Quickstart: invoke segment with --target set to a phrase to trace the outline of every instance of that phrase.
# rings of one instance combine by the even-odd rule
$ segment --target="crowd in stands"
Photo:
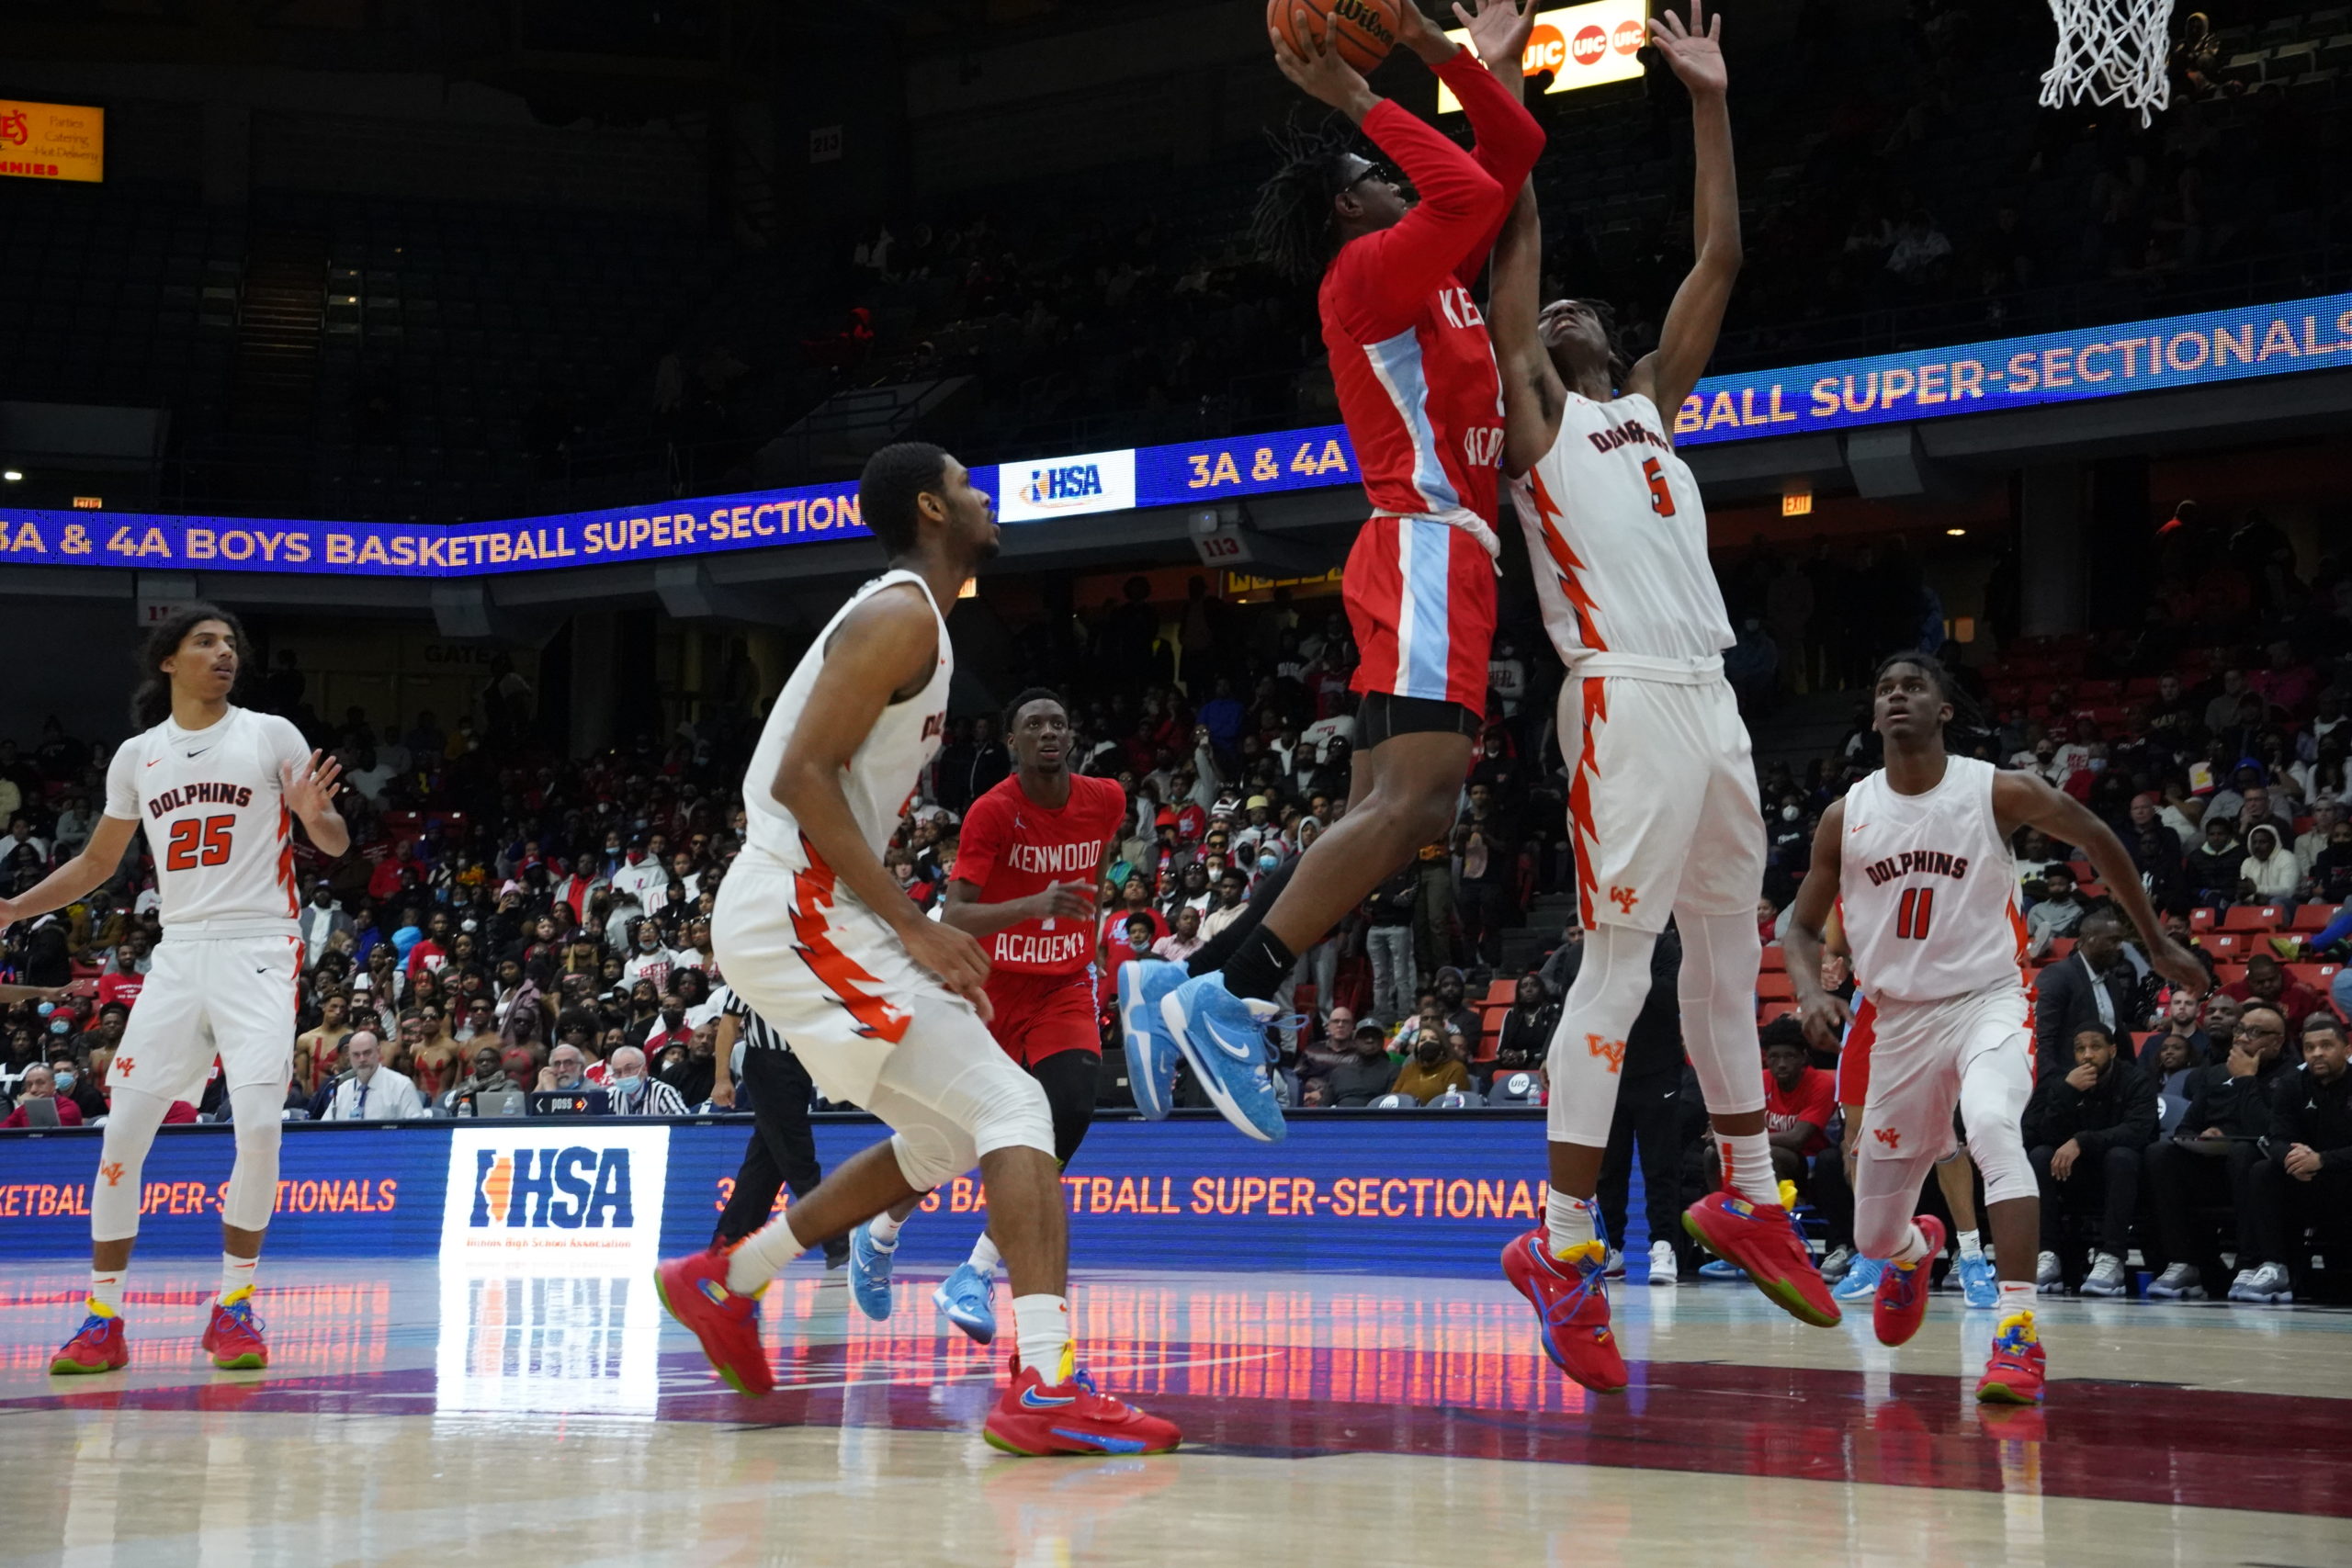
[[[2041,1080],[2027,1130],[2045,1182],[2049,1281],[2098,1291],[2136,1252],[2164,1293],[2222,1292],[2226,1248],[2235,1286],[2274,1294],[2309,1272],[2304,1223],[2352,1220],[2352,1136],[2341,1022],[2352,844],[2344,691],[2352,690],[2352,574],[2333,559],[2305,583],[2254,521],[2223,534],[2185,511],[2157,542],[2165,591],[2145,627],[2009,643],[1998,660],[1959,661],[1968,701],[1955,744],[2013,767],[2036,768],[2113,824],[2165,918],[2215,968],[2210,1001],[2162,993],[2079,850],[2023,832],[2016,844],[2034,977]],[[708,918],[742,831],[740,782],[757,719],[722,715],[577,761],[545,751],[516,719],[529,694],[511,670],[493,670],[478,711],[447,728],[424,714],[380,731],[358,711],[333,723],[303,702],[300,673],[281,663],[244,698],[285,712],[345,761],[355,850],[331,864],[301,849],[305,964],[287,1111],[322,1120],[526,1111],[540,1089],[618,1115],[743,1109]],[[1239,914],[1257,881],[1304,850],[1346,808],[1354,649],[1329,599],[1228,604],[1201,580],[1172,607],[1139,579],[1072,625],[1073,650],[1020,642],[1018,677],[1072,673],[1073,766],[1122,783],[1132,807],[1100,892],[1108,1101],[1123,1102],[1109,977],[1134,953],[1182,958]],[[1293,1108],[1540,1103],[1544,1055],[1581,948],[1553,895],[1573,886],[1547,660],[1522,660],[1508,628],[1492,661],[1492,716],[1463,787],[1459,820],[1298,961],[1275,1029],[1281,1096]],[[54,1100],[61,1122],[104,1115],[106,1072],[159,939],[151,871],[141,857],[85,903],[14,929],[6,957],[31,998],[6,1008],[5,1088],[20,1100]],[[1788,1012],[1792,993],[1776,942],[1758,982],[1759,1043],[1782,1160],[1834,1252],[1851,1238],[1836,1194],[1845,1123]],[[21,888],[89,837],[104,757],[52,719],[28,750],[0,740],[0,876]],[[1624,1073],[1661,1090],[1612,1156],[1617,1209],[1637,1141],[1654,1204],[1706,1179],[1704,1115],[1680,1054],[1670,941]],[[994,718],[961,713],[886,862],[912,900],[935,907],[954,874],[961,815],[1012,766]],[[1779,934],[1819,813],[1876,760],[1860,720],[1838,756],[1763,772],[1772,868],[1757,919],[1769,943]],[[1838,648],[1799,634],[1792,661],[1834,671]],[[183,1110],[188,1119],[224,1114],[216,1089]]]

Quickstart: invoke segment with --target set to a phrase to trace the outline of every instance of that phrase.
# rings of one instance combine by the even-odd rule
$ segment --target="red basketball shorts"
[[[1354,691],[1456,703],[1483,719],[1496,618],[1497,573],[1494,561],[1478,539],[1464,530],[1433,519],[1374,516],[1361,528],[1343,570],[1343,599],[1361,658],[1351,683]]]
[[[1836,1068],[1838,1102],[1842,1106],[1854,1107],[1867,1105],[1870,1082],[1871,1053],[1875,1041],[1877,1012],[1874,1002],[1866,995],[1858,998],[1852,1009],[1850,1024]]]
[[[1091,967],[1069,973],[1047,974],[993,969],[985,986],[994,1013],[989,1030],[1012,1059],[1027,1067],[1067,1050],[1085,1050],[1100,1055],[1102,1049],[1093,973]]]

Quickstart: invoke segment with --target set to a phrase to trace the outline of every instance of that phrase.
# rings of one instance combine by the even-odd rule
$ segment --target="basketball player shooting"
[[[1040,1084],[1050,1110],[1057,1167],[1066,1169],[1091,1126],[1102,1063],[1092,955],[1096,889],[1126,818],[1125,791],[1114,780],[1073,774],[1069,765],[1071,733],[1067,706],[1057,693],[1034,687],[1016,695],[1006,710],[1004,727],[1016,771],[983,795],[967,813],[940,919],[982,941],[989,955],[989,1031],[1005,1054]],[[986,1345],[996,1333],[992,1298],[1001,1249],[984,1228],[968,1257],[933,1292],[934,1306],[968,1337]],[[921,1201],[910,1197],[858,1230],[852,1239],[850,1287],[860,1311],[878,1322],[890,1316],[892,1263],[900,1227]]]
[[[117,874],[134,832],[143,825],[155,870],[164,936],[108,1072],[108,1111],[90,1204],[93,1258],[85,1322],[51,1362],[52,1373],[108,1372],[129,1362],[122,1291],[141,1218],[143,1161],[171,1103],[198,1098],[218,1055],[235,1128],[234,1163],[222,1200],[223,1271],[201,1347],[224,1370],[266,1367],[269,1353],[252,1301],[260,1248],[277,1201],[283,1108],[293,1064],[296,994],[301,961],[290,822],[299,818],[315,846],[334,857],[349,849],[349,829],[334,805],[340,765],[310,750],[291,722],[230,703],[247,644],[236,618],[209,604],[196,604],[155,627],[141,654],[148,677],[133,698],[134,721],[147,728],[119,747],[108,766],[105,811],[83,852],[16,900],[0,900],[0,926],[79,900]]]
[[[2033,1315],[2040,1228],[2037,1180],[2023,1146],[2020,1120],[2032,1086],[2034,1046],[2025,978],[2026,941],[2009,840],[2023,825],[2085,852],[2165,977],[2202,995],[2209,981],[2197,957],[2164,935],[2129,852],[2092,811],[2037,775],[1947,753],[1943,734],[1953,712],[1950,677],[1931,657],[1905,652],[1883,662],[1873,682],[1873,728],[1884,740],[1885,764],[1823,814],[1785,942],[1807,1036],[1821,1049],[1835,1049],[1848,1010],[1818,983],[1825,924],[1842,895],[1844,928],[1859,982],[1872,998],[1876,1033],[1856,1160],[1855,1244],[1864,1256],[1888,1259],[1876,1290],[1873,1330],[1883,1344],[1899,1347],[1914,1337],[1926,1314],[1930,1264],[1944,1244],[1940,1222],[1909,1213],[1928,1168],[1951,1147],[1955,1103],[1985,1188],[1999,1292],[1997,1328],[1976,1394],[1981,1403],[2035,1404],[2042,1400],[2047,1365]]]
[[[1349,810],[1305,853],[1277,871],[1212,968],[1139,961],[1121,967],[1122,1016],[1137,1104],[1148,1117],[1166,1114],[1179,1052],[1226,1119],[1252,1138],[1279,1140],[1286,1128],[1264,1065],[1272,998],[1295,963],[1387,875],[1453,827],[1459,791],[1483,717],[1496,601],[1497,460],[1502,438],[1494,359],[1484,320],[1470,294],[1510,199],[1543,148],[1543,131],[1477,57],[1516,81],[1532,17],[1512,0],[1480,0],[1475,15],[1457,6],[1478,52],[1462,51],[1404,0],[1398,39],[1458,96],[1477,140],[1469,152],[1370,88],[1322,36],[1299,51],[1271,28],[1277,66],[1302,90],[1354,122],[1412,183],[1420,199],[1409,202],[1389,171],[1351,152],[1352,133],[1299,138],[1261,194],[1254,224],[1261,252],[1290,277],[1318,281],[1318,309],[1339,400],[1373,510],[1345,564],[1342,597],[1362,657],[1352,684],[1360,694]]]
[[[988,957],[969,931],[925,918],[899,887],[881,857],[942,739],[954,664],[943,607],[999,547],[992,505],[962,465],[932,445],[900,442],[875,454],[859,481],[860,518],[888,551],[888,570],[855,592],[820,633],[775,702],[744,780],[745,846],[723,885],[713,917],[713,948],[731,987],[786,1040],[827,1098],[859,1103],[892,1128],[892,1137],[853,1156],[781,1215],[737,1244],[662,1264],[655,1280],[664,1306],[695,1335],[717,1371],[741,1393],[765,1394],[775,1382],[758,1333],[758,1298],[770,1280],[806,1247],[861,1224],[978,1165],[1011,1280],[1018,1355],[1012,1382],[984,1422],[990,1444],[1019,1454],[1162,1452],[1178,1445],[1177,1428],[1101,1393],[1074,1360],[1067,1298],[1067,1224],[1048,1098],[989,1035]]]
[[[1699,487],[1673,446],[1673,418],[1711,357],[1742,257],[1719,17],[1710,26],[1694,0],[1688,23],[1668,12],[1652,23],[1651,41],[1691,95],[1696,163],[1695,264],[1675,295],[1657,351],[1628,366],[1611,340],[1604,307],[1575,299],[1541,306],[1541,229],[1532,183],[1521,189],[1497,244],[1491,304],[1507,416],[1503,463],[1529,547],[1546,628],[1568,671],[1558,701],[1586,952],[1550,1046],[1547,1142],[1550,1193],[1545,1224],[1505,1248],[1504,1272],[1538,1310],[1548,1354],[1578,1382],[1600,1391],[1622,1389],[1627,1374],[1609,1327],[1604,1238],[1593,1201],[1614,1114],[1625,1041],[1648,995],[1656,938],[1673,918],[1685,953],[1678,984],[1686,1043],[1713,1124],[1724,1187],[1686,1211],[1685,1227],[1801,1321],[1827,1326],[1840,1314],[1784,1207],[1772,1168],[1754,1024],[1754,991],[1762,952],[1753,913],[1764,876],[1766,841],[1748,739],[1721,661],[1735,637],[1711,567]]]

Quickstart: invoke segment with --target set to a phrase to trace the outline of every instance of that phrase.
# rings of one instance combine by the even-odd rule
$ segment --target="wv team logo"
[[[477,1149],[469,1228],[633,1228],[636,1223],[630,1153],[627,1148],[521,1147],[507,1151]]]
[[[1102,497],[1106,493],[1101,465],[1088,461],[1057,468],[1034,468],[1017,493],[1026,505],[1041,509],[1062,509],[1077,507]]]

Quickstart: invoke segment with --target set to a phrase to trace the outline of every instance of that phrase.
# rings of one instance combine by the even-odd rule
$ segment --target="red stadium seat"
[[[2214,929],[2219,924],[2219,917],[2216,910],[2201,908],[2191,910],[2189,918],[2189,924],[2192,934],[2206,932]]]
[[[2234,907],[2226,911],[2222,923],[2224,931],[2249,932],[2266,932],[2280,929],[2287,923],[2287,911],[2279,906],[2261,906],[2257,907]]]
[[[2110,679],[2087,679],[2079,682],[2076,689],[2077,701],[2087,703],[2104,703],[2112,701],[2123,694],[2123,682]]]
[[[2245,978],[2247,966],[2242,963],[2218,964],[2215,976],[2222,987],[2233,986]]]
[[[2336,912],[2335,908],[2324,904],[2307,904],[2298,908],[2290,929],[2298,933],[2315,933],[2324,930],[2333,919]]]
[[[2078,884],[2078,890],[2084,897],[2095,900],[2106,897],[2104,885],[2096,881],[2086,881]]]
[[[2252,939],[2245,933],[2212,931],[2203,935],[2201,945],[2212,954],[2218,964],[2242,964],[2251,949]]]
[[[1517,1000],[1517,978],[1496,978],[1490,981],[1489,988],[1483,1000],[1484,1004],[1490,1005],[1499,1003],[1507,1007]]]
[[[2053,964],[2061,962],[2072,955],[2077,943],[2075,938],[2057,937],[2052,939],[2048,953],[2041,962],[2045,964]]]
[[[1793,983],[1784,970],[1761,972],[1758,977],[1757,993],[1761,1001],[1794,1001]]]
[[[2292,978],[2318,991],[2324,996],[2327,994],[2332,979],[2332,970],[2337,966],[2314,963],[2294,963],[2286,966]]]
[[[1784,971],[1786,966],[1784,947],[1777,943],[1766,945],[1762,951],[1761,969],[1765,971]]]
[[[2157,694],[2160,688],[2160,676],[2140,676],[2132,678],[2124,683],[2122,695],[2127,698],[2144,698]]]

